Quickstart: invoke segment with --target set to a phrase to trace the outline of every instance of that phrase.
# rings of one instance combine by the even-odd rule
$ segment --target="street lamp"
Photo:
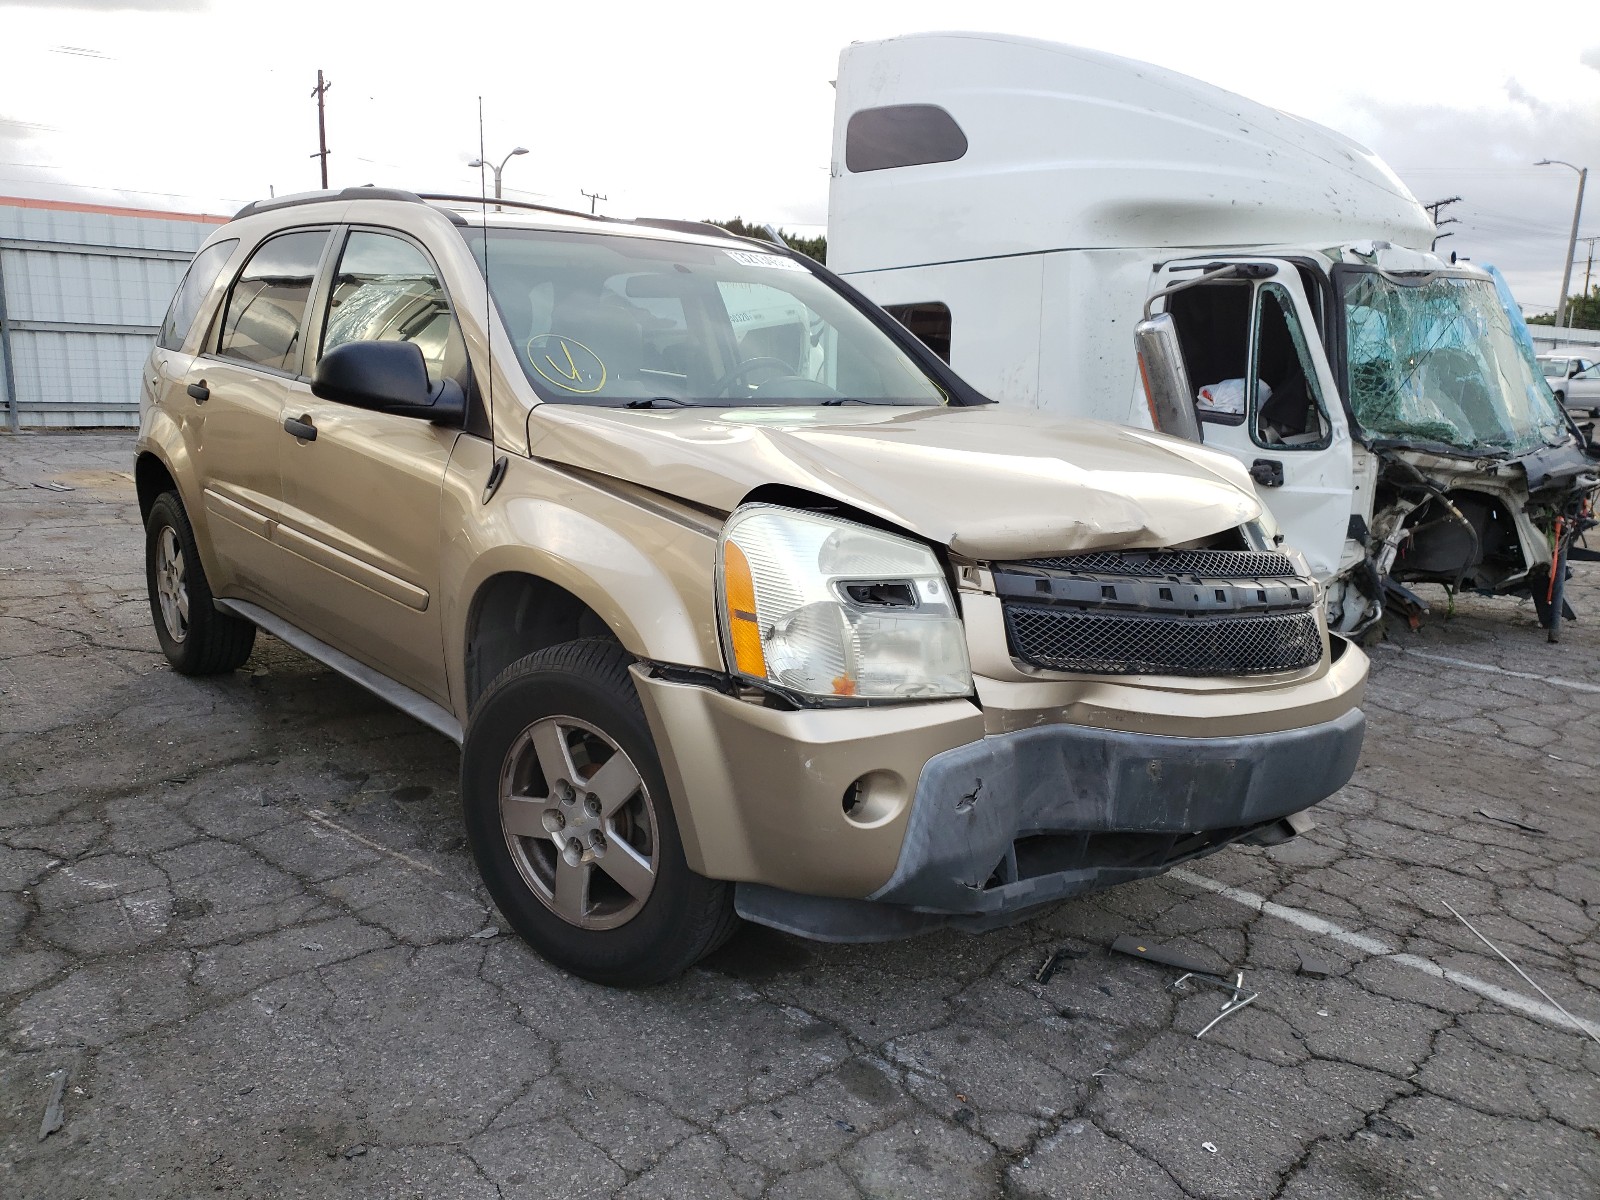
[[[1565,257],[1560,297],[1554,326],[1558,329],[1563,325],[1568,306],[1568,292],[1586,181],[1587,168],[1581,168],[1562,160],[1547,159],[1537,161],[1534,165],[1561,165],[1573,170],[1579,175],[1577,195],[1568,246]]]
[[[494,180],[494,193],[496,200],[500,200],[502,196],[502,173],[505,166],[511,157],[528,154],[528,149],[518,146],[511,150],[501,161],[498,165],[488,164],[481,159],[475,159],[466,165],[470,168],[479,168],[488,165],[493,172]],[[496,205],[496,211],[501,211],[500,206]]]

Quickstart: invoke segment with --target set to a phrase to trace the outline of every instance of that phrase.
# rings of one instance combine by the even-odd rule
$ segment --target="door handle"
[[[283,427],[287,432],[304,441],[314,441],[317,437],[317,428],[311,421],[307,413],[299,418],[289,417],[284,420]]]
[[[1263,487],[1281,487],[1285,483],[1282,464],[1279,460],[1263,459],[1255,459],[1250,469],[1250,475],[1257,484]]]
[[[187,393],[198,403],[205,403],[209,398],[210,394],[209,389],[203,380],[201,382],[188,384],[186,388]]]

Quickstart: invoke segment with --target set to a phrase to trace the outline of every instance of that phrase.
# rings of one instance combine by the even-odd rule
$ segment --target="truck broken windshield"
[[[1519,454],[1571,440],[1565,417],[1528,363],[1490,280],[1446,273],[1385,274],[1373,269],[1341,267],[1335,273],[1344,303],[1346,354],[1351,408],[1360,427],[1373,438],[1485,454]]]

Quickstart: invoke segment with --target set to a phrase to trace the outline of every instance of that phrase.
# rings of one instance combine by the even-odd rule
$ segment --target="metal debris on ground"
[[[38,1136],[40,1142],[64,1126],[64,1096],[69,1074],[63,1067],[51,1073],[49,1077],[54,1081],[45,1109]]]
[[[1306,949],[1297,947],[1300,959],[1299,973],[1312,978],[1324,978],[1337,973],[1337,967],[1331,959],[1324,958]]]
[[[1445,907],[1480,940],[1518,973],[1528,984],[1534,988],[1581,1032],[1600,1045],[1600,1036],[1591,1025],[1576,1018],[1569,1012],[1521,968],[1446,901],[1441,901]]]
[[[1188,980],[1194,979],[1231,991],[1231,996],[1216,1016],[1194,1035],[1198,1040],[1221,1020],[1258,999],[1259,993],[1244,995],[1243,972],[1236,972],[1232,980],[1210,963],[1179,951],[1127,935],[1120,935],[1111,946],[1112,950],[1140,959],[1176,968],[1185,972],[1169,986],[1171,990],[1182,990]]]
[[[73,487],[53,481],[46,482],[36,482],[32,485],[36,488],[58,492],[70,492],[75,490]]]
[[[1202,1143],[1202,1149],[1212,1154],[1216,1154],[1219,1153],[1218,1147],[1213,1143],[1208,1141]]]
[[[1034,974],[1035,981],[1041,984],[1047,984],[1059,968],[1062,962],[1071,959],[1080,959],[1086,956],[1086,951],[1067,946],[1063,946],[1050,953]]]
[[[1521,830],[1537,834],[1547,834],[1548,830],[1513,817],[1496,814],[1482,809],[1477,809],[1477,815]]]
[[[1189,974],[1208,977],[1226,984],[1226,969],[1217,967],[1211,963],[1151,941],[1128,935],[1119,935],[1112,944],[1110,950],[1147,961],[1169,966]]]
[[[1236,997],[1225,1004],[1219,1014],[1197,1032],[1194,1037],[1198,1040],[1203,1037],[1209,1030],[1226,1017],[1259,999],[1259,993],[1254,993],[1241,999]]]

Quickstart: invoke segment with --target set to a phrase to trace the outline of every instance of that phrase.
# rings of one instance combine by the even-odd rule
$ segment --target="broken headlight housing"
[[[963,629],[948,582],[932,551],[919,542],[853,522],[773,505],[757,504],[740,508],[729,518],[720,540],[718,562],[721,631],[726,659],[735,672],[753,682],[827,700],[906,700],[971,696],[973,685]]]

